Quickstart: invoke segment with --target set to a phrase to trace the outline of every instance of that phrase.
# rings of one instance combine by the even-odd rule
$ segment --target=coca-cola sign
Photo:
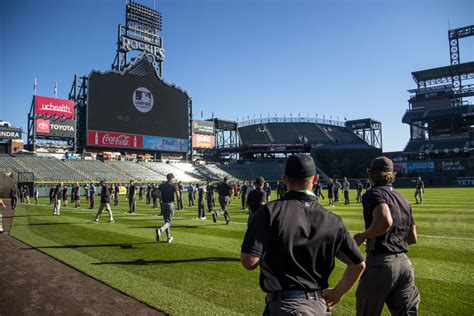
[[[53,117],[57,117],[73,119],[75,118],[75,106],[74,101],[40,96],[35,96],[35,109],[36,115],[41,115]]]
[[[129,134],[109,132],[89,130],[88,132],[87,143],[89,146],[126,148],[139,149],[143,148],[143,137],[140,135]]]

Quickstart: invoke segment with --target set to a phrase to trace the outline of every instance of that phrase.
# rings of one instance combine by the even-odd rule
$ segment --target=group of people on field
[[[129,205],[129,213],[136,214],[136,201],[145,195],[147,204],[153,204],[153,208],[160,206],[164,224],[155,230],[155,237],[158,242],[163,240],[166,232],[166,243],[172,243],[171,227],[176,205],[178,209],[184,209],[183,196],[187,191],[190,208],[194,206],[197,197],[198,220],[206,220],[205,203],[214,223],[222,215],[227,225],[232,221],[227,208],[233,198],[240,198],[242,208],[248,211],[248,225],[241,248],[241,264],[250,271],[260,266],[260,287],[265,293],[265,315],[327,315],[359,279],[356,294],[356,315],[380,315],[385,303],[393,315],[417,315],[421,295],[415,285],[413,267],[407,256],[408,246],[417,240],[416,228],[410,203],[391,186],[396,179],[392,161],[384,156],[373,159],[368,172],[369,178],[364,186],[360,180],[356,181],[357,201],[362,203],[365,230],[351,236],[340,217],[324,208],[319,199],[325,199],[314,162],[310,156],[296,153],[287,159],[283,180],[276,185],[277,199],[271,201],[272,188],[262,176],[253,180],[230,184],[227,176],[219,183],[211,182],[191,184],[186,187],[170,173],[161,184],[150,184],[145,187],[138,186],[132,179],[125,192]],[[95,194],[100,194],[100,205],[92,223],[98,224],[103,210],[107,210],[109,223],[115,223],[110,203],[112,196],[117,207],[121,189],[118,184],[111,185],[101,181],[98,189],[92,183],[84,186],[89,207],[94,208]],[[329,179],[326,190],[330,208],[337,202],[339,189],[343,191],[345,204],[349,204],[350,183],[345,177],[341,185],[337,179]],[[60,183],[50,188],[50,202],[53,206],[53,215],[60,215],[61,199],[66,207],[70,190]],[[336,258],[345,264],[345,271],[334,287],[329,287],[329,278],[335,266]],[[419,176],[416,185],[415,197],[417,205],[423,203],[424,184]],[[71,188],[70,196],[76,207],[80,206],[81,187],[78,183]],[[17,199],[24,195],[25,189],[15,186],[11,189],[12,209],[16,208]],[[361,244],[365,244],[366,258],[358,250]],[[219,206],[214,202],[217,193]],[[38,195],[35,188],[36,201]]]

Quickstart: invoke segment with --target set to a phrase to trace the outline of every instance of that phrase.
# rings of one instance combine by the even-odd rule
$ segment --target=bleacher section
[[[121,171],[123,173],[127,175],[136,180],[146,182],[154,182],[152,181],[160,182],[165,180],[164,176],[138,163],[130,161],[107,161],[106,164]]]
[[[73,159],[65,161],[67,165],[83,174],[88,178],[92,180],[97,181],[104,180],[110,182],[117,182],[124,183],[128,181],[133,178],[129,176],[110,166],[103,162],[96,160],[87,160]]]
[[[224,164],[219,166],[219,167],[235,177],[244,180],[254,180],[259,176],[263,176],[267,180],[272,181],[276,181],[281,180],[284,172],[284,162],[276,162],[269,161],[265,162],[256,162],[241,164]]]
[[[235,177],[213,164],[202,165],[180,162],[176,163],[154,162],[110,161],[103,162],[98,160],[89,160],[73,159],[64,161],[56,158],[30,155],[23,155],[16,157],[4,154],[0,154],[0,172],[10,175],[19,171],[28,172],[33,172],[35,176],[35,181],[46,182],[96,182],[103,180],[110,182],[127,183],[130,179],[134,179],[140,182],[160,182],[165,180],[168,173],[173,173],[178,180],[186,183],[202,181],[209,179],[216,181],[220,180],[227,175],[231,180]]]
[[[65,164],[64,162],[56,158],[44,157],[30,156],[22,155],[17,158],[19,163],[23,165],[32,172],[34,173],[35,179],[37,181],[81,181],[85,180],[85,174],[81,173]]]
[[[281,122],[277,123],[269,123],[243,126],[238,129],[239,134],[242,144],[300,144],[304,143],[313,144],[340,145],[338,144],[366,145],[366,143],[349,129],[345,127],[340,126],[316,123],[300,122]]]
[[[184,171],[183,170],[173,166],[173,164],[169,164],[161,162],[142,162],[139,164],[141,164],[145,167],[150,169],[162,175],[163,176],[165,176],[170,173],[173,173],[177,180],[180,181],[188,183],[191,182],[197,182],[203,180],[192,176],[188,174]]]

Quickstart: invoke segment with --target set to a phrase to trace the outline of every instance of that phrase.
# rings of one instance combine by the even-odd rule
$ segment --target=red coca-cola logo
[[[129,146],[130,144],[130,136],[122,135],[117,136],[113,136],[108,133],[102,137],[102,144],[114,145],[121,146]]]
[[[142,148],[143,144],[143,137],[140,135],[125,134],[109,132],[94,131],[88,130],[88,139],[87,141],[88,145],[97,146],[113,147],[126,148]]]

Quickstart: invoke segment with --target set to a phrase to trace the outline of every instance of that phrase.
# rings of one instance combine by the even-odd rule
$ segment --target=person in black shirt
[[[339,201],[339,192],[342,187],[341,183],[339,182],[337,178],[335,178],[334,181],[334,203],[340,202]]]
[[[362,197],[364,222],[366,230],[354,236],[358,245],[366,242],[367,262],[367,268],[359,283],[356,293],[356,301],[357,315],[380,315],[385,302],[393,315],[417,315],[420,298],[419,292],[414,283],[414,274],[412,265],[406,254],[408,250],[408,245],[415,243],[417,239],[416,228],[410,203],[395,190],[392,185],[395,179],[395,174],[393,170],[393,163],[389,158],[382,156],[374,159],[369,170],[369,175],[372,186]]]
[[[212,217],[215,224],[217,220],[217,217],[223,214],[227,225],[230,223],[230,217],[227,211],[227,205],[228,205],[230,201],[230,197],[232,194],[232,187],[227,183],[228,181],[228,177],[224,177],[223,182],[219,185],[218,189],[219,199],[219,203],[221,208],[219,211],[213,212]]]
[[[247,205],[246,197],[247,198],[248,183],[246,180],[242,186],[241,185],[240,193],[242,208],[242,209],[246,209]]]
[[[148,184],[146,190],[146,203],[147,205],[151,203],[151,189],[152,189],[150,184]]]
[[[26,184],[24,187],[25,197],[25,199],[27,204],[30,204],[30,190],[28,186]]]
[[[138,189],[138,192],[139,200],[142,200],[143,198],[143,191],[144,189],[141,185]]]
[[[195,189],[193,185],[191,184],[189,184],[187,189],[188,195],[188,203],[189,207],[194,206],[195,193]]]
[[[53,215],[60,215],[61,197],[61,188],[62,184],[57,184],[53,191],[52,195],[53,203]]]
[[[181,182],[178,182],[178,184],[179,198],[177,198],[177,210],[183,210],[184,208],[183,197],[184,187]]]
[[[198,193],[198,204],[197,202],[198,208],[198,215],[197,219],[201,220],[205,220],[206,218],[205,214],[204,195],[204,188],[199,184],[198,183],[196,188]]]
[[[109,188],[106,185],[104,181],[100,181],[101,190],[100,197],[100,206],[93,223],[98,225],[100,216],[104,208],[106,209],[109,215],[109,223],[114,223],[114,221],[112,211],[110,205],[110,198],[111,192]]]
[[[360,180],[358,179],[356,183],[356,188],[357,194],[356,201],[359,203],[363,202],[362,201],[362,194],[363,186]]]
[[[156,229],[156,239],[159,243],[163,231],[166,231],[167,237],[167,242],[170,243],[173,241],[173,236],[172,238],[170,228],[174,212],[174,201],[175,195],[178,201],[180,197],[180,193],[177,186],[174,183],[175,179],[173,174],[171,173],[167,175],[167,182],[161,184],[158,188],[161,193],[161,205],[162,213],[165,224],[159,228]]]
[[[264,184],[265,182],[263,177],[259,177],[255,180],[256,188],[256,189],[249,192],[247,200],[249,211],[248,224],[254,216],[259,208],[267,203],[268,203],[267,195],[263,188],[264,188]]]
[[[322,186],[320,184],[319,179],[314,186],[313,191],[315,195],[318,199],[319,202],[320,198],[321,196],[323,200],[324,198],[325,200],[325,198],[322,192]]]
[[[334,183],[332,179],[330,178],[328,182],[327,189],[328,191],[327,196],[329,204],[329,207],[333,207],[334,205]]]
[[[80,200],[81,192],[81,188],[79,184],[80,183],[77,183],[74,189],[74,195],[75,207],[78,208],[80,207]]]
[[[214,194],[215,188],[210,179],[207,180],[206,193],[206,197],[208,209],[208,212],[213,212],[214,210],[214,202],[215,204]]]
[[[49,203],[50,205],[53,204],[54,200],[53,202],[53,197],[54,187],[55,186],[51,185],[49,191]]]
[[[16,207],[18,202],[19,190],[17,186],[18,185],[13,185],[15,186],[10,189],[10,193],[11,205],[12,210],[16,210]],[[50,198],[51,200],[51,197]]]
[[[64,186],[62,193],[63,202],[63,206],[66,207],[67,207],[68,203],[68,190],[67,186]]]
[[[157,209],[158,207],[158,201],[160,196],[160,192],[157,185],[152,185],[151,194],[153,202],[153,209]]]
[[[114,206],[118,206],[119,204],[119,195],[120,189],[118,185],[119,184],[115,184],[114,189]]]
[[[363,257],[340,217],[328,211],[319,204],[316,197],[311,191],[316,180],[316,168],[313,160],[309,155],[297,154],[289,157],[285,166],[284,182],[287,183],[289,191],[282,199],[270,202],[259,209],[250,223],[245,235],[242,246],[241,263],[247,269],[251,270],[260,265],[260,287],[266,294],[266,304],[265,315],[324,315],[328,309],[336,305],[357,280],[364,269]],[[328,280],[334,267],[336,257],[346,264],[345,272],[334,288],[329,288]]]
[[[424,187],[424,183],[421,178],[422,177],[418,177],[417,180],[416,186],[415,195],[416,204],[421,204],[423,203],[423,199]]]
[[[137,188],[134,180],[130,180],[130,184],[128,193],[129,209],[129,213],[134,214],[136,214],[136,198]]]

